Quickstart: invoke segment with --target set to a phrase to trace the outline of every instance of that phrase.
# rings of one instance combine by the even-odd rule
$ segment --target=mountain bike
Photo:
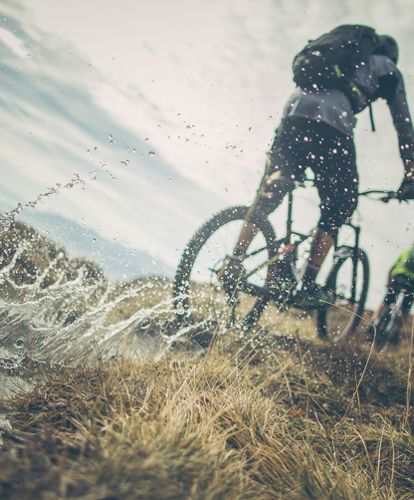
[[[390,305],[384,304],[381,313],[373,325],[369,325],[369,334],[370,340],[374,340],[376,348],[380,350],[388,344],[397,344],[400,336],[400,330],[403,325],[404,313],[404,308],[409,312],[414,294],[414,285],[413,281],[403,276],[397,276],[394,281],[393,288],[396,292],[395,300]]]
[[[231,297],[223,288],[218,276],[226,256],[231,255],[249,210],[248,206],[236,206],[222,210],[201,226],[185,247],[177,269],[173,286],[174,303],[178,322],[221,321],[247,329],[256,325],[268,304],[273,303],[280,312],[295,306],[294,292],[300,280],[301,274],[299,255],[303,255],[302,247],[311,235],[296,231],[293,226],[294,193],[290,192],[287,198],[287,216],[284,236],[277,239],[274,227],[266,217],[258,217],[253,221],[259,231],[250,245],[243,261],[245,273]],[[315,314],[318,335],[322,338],[336,338],[350,335],[357,329],[363,313],[368,291],[369,279],[369,261],[366,253],[360,246],[361,228],[350,220],[345,224],[353,231],[353,245],[339,245],[337,237],[334,248],[333,263],[324,285],[332,297],[332,302],[321,303]],[[359,196],[380,195],[379,200],[386,202],[399,197],[395,191],[370,190],[359,193]],[[296,187],[307,187],[314,184],[313,179],[307,179],[296,183]]]

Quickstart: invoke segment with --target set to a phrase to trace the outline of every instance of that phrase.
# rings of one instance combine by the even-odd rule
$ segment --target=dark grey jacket
[[[402,75],[392,60],[382,55],[372,55],[366,65],[359,68],[355,75],[354,81],[358,88],[362,90],[363,97],[358,110],[354,111],[348,98],[341,91],[332,89],[324,91],[307,91],[297,88],[290,98],[284,112],[284,117],[291,116],[300,116],[313,121],[322,121],[349,136],[353,136],[353,130],[356,124],[356,119],[355,115],[367,107],[370,103],[381,97],[387,101],[398,137],[401,157],[406,164],[414,160],[414,132],[406,97],[404,82]]]

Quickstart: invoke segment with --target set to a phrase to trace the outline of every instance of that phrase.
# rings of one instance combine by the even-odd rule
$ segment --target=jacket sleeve
[[[398,137],[401,158],[405,164],[414,161],[414,134],[413,125],[410,114],[406,95],[403,77],[400,71],[395,67],[394,71],[378,78],[381,91],[381,97],[385,98],[389,107]]]

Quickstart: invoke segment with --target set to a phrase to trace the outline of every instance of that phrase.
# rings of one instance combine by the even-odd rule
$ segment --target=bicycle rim
[[[360,324],[364,310],[368,290],[369,278],[369,266],[368,259],[364,251],[359,249],[355,257],[351,254],[336,261],[327,279],[326,287],[334,291],[335,299],[332,304],[328,304],[317,312],[317,328],[319,336],[323,338],[339,339],[352,335]]]
[[[231,255],[246,217],[248,207],[234,207],[222,211],[204,224],[196,233],[187,245],[177,270],[174,285],[174,297],[178,321],[190,321],[194,323],[221,326],[235,325],[252,326],[258,321],[268,299],[264,297],[258,297],[246,292],[243,287],[238,287],[232,297],[225,292],[217,274],[227,255]],[[248,279],[248,283],[258,288],[265,285],[268,271],[266,263],[271,256],[272,243],[275,239],[274,230],[266,218],[254,222],[260,230],[248,248],[247,257],[243,262],[247,275],[256,269]]]

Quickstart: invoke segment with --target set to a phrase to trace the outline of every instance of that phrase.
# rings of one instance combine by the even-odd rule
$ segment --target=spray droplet
[[[24,338],[18,338],[15,342],[14,344],[17,349],[20,349],[24,347],[25,342]]]

